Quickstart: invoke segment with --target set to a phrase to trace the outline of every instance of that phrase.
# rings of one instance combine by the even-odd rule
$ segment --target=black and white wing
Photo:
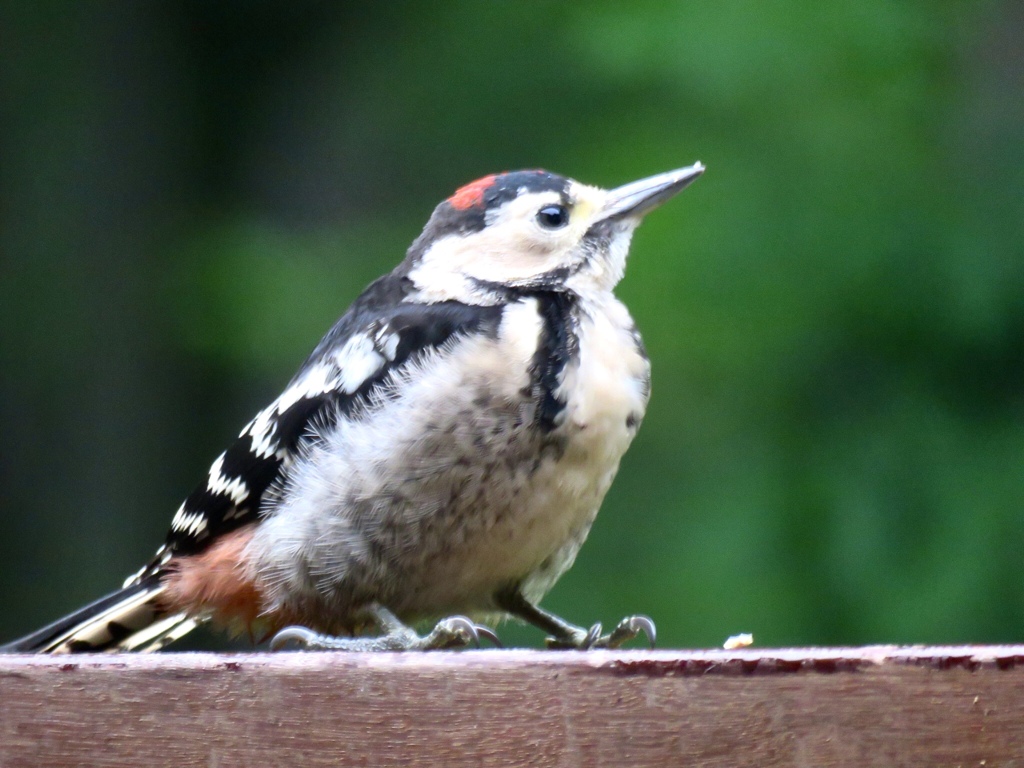
[[[235,442],[213,462],[206,480],[189,495],[176,513],[166,542],[153,561],[138,577],[157,571],[173,556],[199,553],[220,536],[259,518],[266,491],[282,479],[303,442],[313,435],[312,427],[324,428],[337,419],[348,417],[357,408],[370,406],[372,395],[398,370],[429,349],[435,349],[456,335],[477,332],[496,333],[501,313],[500,307],[469,305],[451,301],[426,304],[404,301],[409,289],[405,279],[391,273],[372,284],[321,341],[282,394],[244,428]]]

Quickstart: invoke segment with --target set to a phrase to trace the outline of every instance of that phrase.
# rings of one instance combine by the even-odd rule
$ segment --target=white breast
[[[575,440],[582,450],[619,457],[624,453],[646,408],[649,392],[650,364],[639,345],[630,316],[624,306],[608,293],[602,300],[585,305],[578,330],[579,346],[579,364],[568,369],[559,395],[567,402],[567,422],[580,431]]]
[[[552,468],[551,485],[558,490],[548,514],[558,518],[561,545],[523,587],[529,599],[539,599],[571,565],[617,472],[621,458],[629,446],[644,415],[649,395],[650,366],[635,334],[632,321],[625,307],[610,294],[605,294],[603,300],[584,305],[577,331],[579,350],[578,360],[567,368],[559,394],[566,403],[565,420],[560,429],[567,437],[565,452]]]
[[[601,301],[582,304],[577,328],[578,354],[566,367],[557,394],[566,404],[564,419],[551,434],[544,434],[532,423],[536,404],[528,394],[531,364],[543,329],[536,300],[528,299],[506,308],[497,337],[471,336],[426,356],[393,381],[393,390],[378,407],[332,426],[294,463],[288,484],[269,506],[250,548],[271,603],[279,605],[318,601],[311,612],[341,615],[358,608],[354,595],[371,596],[405,618],[489,610],[494,591],[526,577],[526,595],[536,600],[572,562],[642,417],[647,399],[648,362],[638,347],[626,309],[609,294]]]

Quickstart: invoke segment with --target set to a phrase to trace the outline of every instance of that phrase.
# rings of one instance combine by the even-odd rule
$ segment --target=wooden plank
[[[986,647],[753,650],[698,652],[547,652],[490,650],[456,653],[388,654],[290,653],[270,654],[174,654],[60,657],[0,656],[0,766],[53,766],[527,766],[815,766],[1024,766],[1024,646]]]

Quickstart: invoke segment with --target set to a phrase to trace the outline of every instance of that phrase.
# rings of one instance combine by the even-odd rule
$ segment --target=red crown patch
[[[485,192],[494,184],[497,178],[497,174],[491,174],[483,177],[461,187],[448,199],[449,204],[457,210],[464,210],[482,205]]]

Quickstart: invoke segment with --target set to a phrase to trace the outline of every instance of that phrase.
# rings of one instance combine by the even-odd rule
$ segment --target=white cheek
[[[525,222],[517,222],[515,228],[509,227],[510,232],[506,242],[518,243],[521,254],[531,256],[538,260],[543,260],[570,247],[570,238],[566,238],[564,231],[553,232],[544,229],[534,222],[529,221]]]
[[[429,300],[442,300],[452,298],[468,300],[474,292],[472,279],[500,283],[514,283],[548,271],[559,265],[559,258],[571,243],[552,238],[528,221],[515,221],[495,225],[482,232],[467,237],[447,237],[436,242],[423,256],[419,265],[410,272],[410,277],[419,289],[419,297]]]
[[[473,288],[465,272],[467,260],[472,258],[459,237],[449,236],[436,241],[422,256],[418,264],[409,272],[409,277],[418,289],[415,298],[421,301],[432,302],[453,299],[467,300],[473,293]]]
[[[582,255],[577,248],[592,217],[587,213],[594,207],[588,203],[572,213],[568,226],[558,229],[547,229],[538,222],[537,214],[545,205],[560,204],[560,196],[553,192],[521,196],[487,213],[486,227],[482,231],[445,237],[433,243],[408,275],[419,289],[415,299],[430,301],[453,299],[472,302],[487,300],[481,292],[478,281],[494,283],[526,284],[533,278],[561,267],[574,265]],[[614,276],[602,280],[615,284]]]

